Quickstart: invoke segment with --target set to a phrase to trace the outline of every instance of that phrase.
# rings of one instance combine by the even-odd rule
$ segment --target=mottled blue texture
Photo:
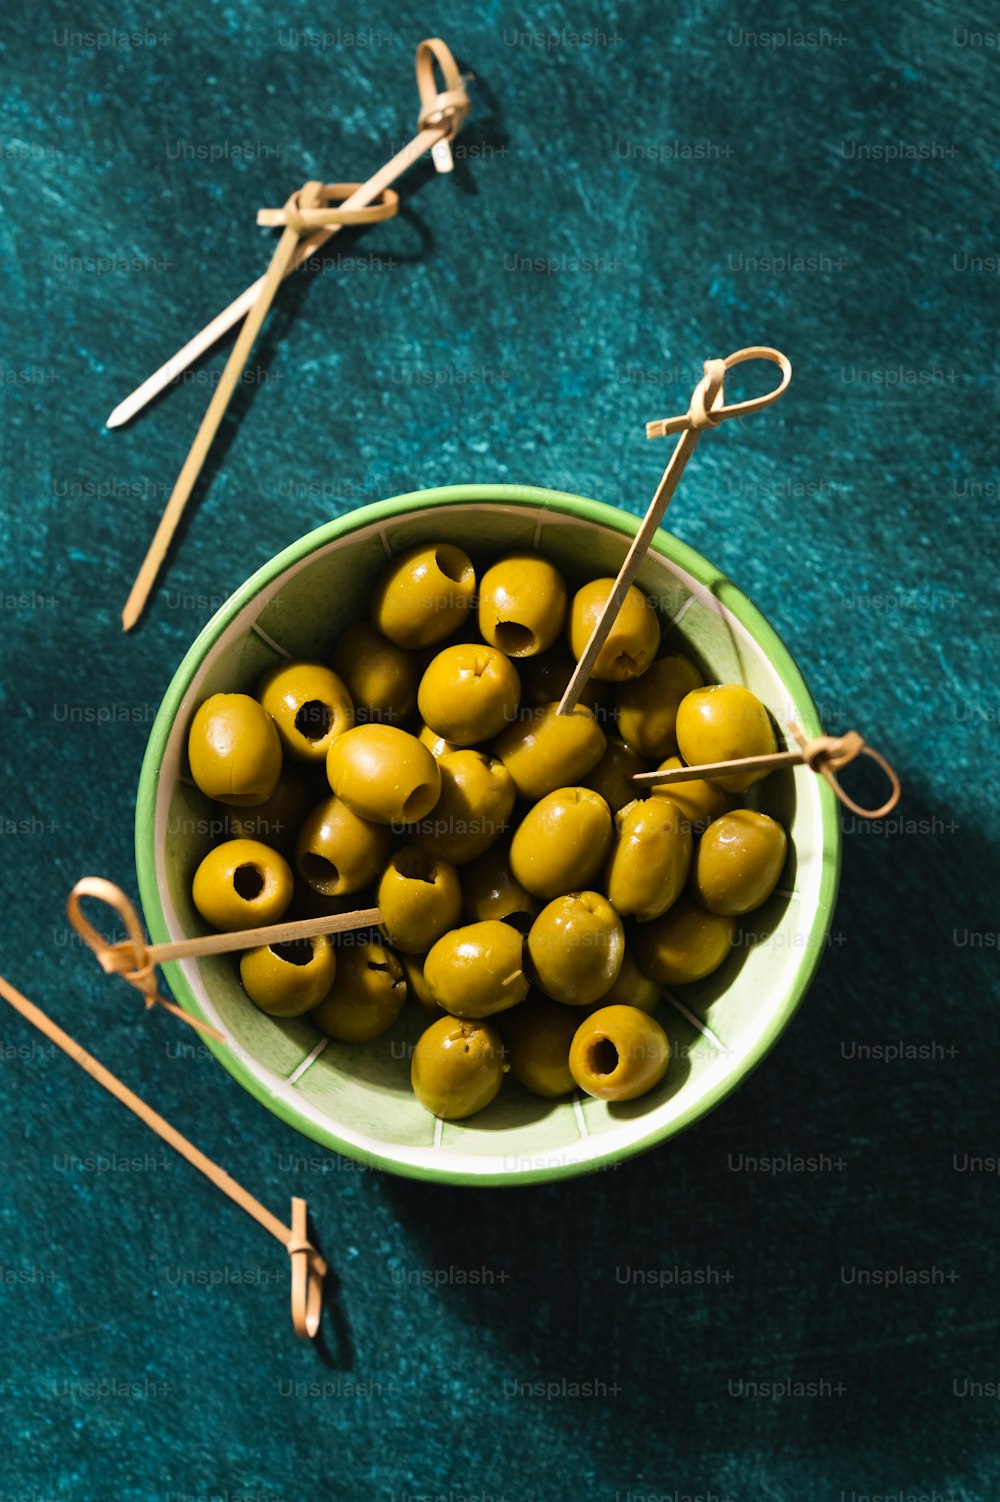
[[[294,1342],[286,1314],[287,1271],[281,1250],[15,1016],[3,1010],[3,1496],[72,1499],[387,1497],[436,1492],[521,1499],[688,1493],[752,1502],[916,1493],[981,1502],[996,1495],[996,1403],[968,1384],[996,1382],[998,1177],[963,1166],[997,1152],[996,533],[997,63],[995,11],[976,4],[813,5],[793,22],[762,4],[479,5],[231,5],[78,8],[9,0],[5,30],[3,461],[3,971],[277,1211],[305,1191],[337,1280],[323,1352]],[[621,1170],[539,1191],[450,1191],[363,1173],[319,1153],[257,1105],[165,1015],[146,1018],[67,937],[62,904],[75,877],[93,869],[132,885],[132,797],[148,727],[171,671],[217,603],[284,543],[355,502],[441,482],[515,480],[566,488],[642,510],[667,450],[644,442],[643,422],[682,410],[702,359],[760,340],[782,346],[796,365],[793,389],[775,410],[703,441],[671,513],[673,528],[739,581],[792,645],[831,728],[860,725],[903,771],[907,796],[892,830],[849,829],[836,938],[798,1021],[748,1085],[695,1131]],[[147,620],[126,640],[118,612],[205,403],[219,354],[126,431],[102,430],[112,405],[263,268],[270,240],[253,219],[309,176],[363,177],[413,130],[412,46],[439,31],[477,76],[464,160],[451,181],[414,171],[398,219],[328,246],[360,264],[301,278],[282,293]],[[739,1397],[741,1381],[819,1383],[820,1396]],[[741,1172],[742,1155],[818,1158],[818,1171]],[[924,1272],[924,1284],[860,1286],[851,1269]],[[858,1059],[855,1047],[903,1044],[928,1051],[911,1060]],[[147,34],[130,48],[71,35],[99,27]],[[328,45],[290,44],[307,27],[341,33]],[[550,47],[525,40],[525,29],[563,34]],[[73,1163],[101,1152],[112,1172]],[[546,1399],[517,1384],[556,1384]]]

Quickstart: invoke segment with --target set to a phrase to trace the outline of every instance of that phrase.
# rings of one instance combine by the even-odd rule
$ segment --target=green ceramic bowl
[[[799,767],[758,784],[759,805],[788,827],[792,854],[778,891],[764,908],[742,920],[742,940],[719,973],[665,1001],[658,1012],[671,1040],[673,1058],[663,1085],[640,1101],[615,1105],[585,1097],[555,1104],[531,1096],[509,1079],[494,1104],[467,1122],[443,1123],[423,1111],[410,1091],[408,1056],[422,1025],[413,1008],[390,1033],[362,1047],[326,1043],[308,1019],[278,1020],[260,1013],[243,994],[232,956],[165,965],[170,985],[181,1004],[217,1025],[228,1041],[210,1045],[229,1072],[271,1111],[321,1145],[373,1166],[415,1178],[473,1184],[514,1184],[552,1180],[608,1167],[677,1133],[721,1101],[765,1055],[797,1009],[820,959],[830,924],[839,874],[840,836],[836,802],[823,780]],[[204,628],[175,673],[151,731],[137,797],[136,856],[143,909],[153,941],[164,942],[206,931],[189,898],[192,872],[213,839],[213,808],[186,777],[186,732],[196,706],[213,691],[251,689],[261,672],[283,655],[323,659],[341,627],[366,615],[373,582],[389,557],[412,544],[444,539],[464,547],[477,563],[511,547],[536,547],[573,575],[616,574],[638,525],[635,516],[573,495],[531,487],[454,486],[397,497],[350,513],[300,539],[253,575]],[[811,735],[823,730],[799,668],[773,629],[741,592],[705,559],[662,530],[642,565],[638,582],[658,602],[676,645],[697,659],[708,681],[741,681],[760,697],[783,728],[793,718]]]

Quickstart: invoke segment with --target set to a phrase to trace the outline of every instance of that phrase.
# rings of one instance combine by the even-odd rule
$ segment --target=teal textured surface
[[[2,1023],[4,1496],[83,1499],[506,1498],[693,1496],[748,1502],[918,1494],[981,1502],[995,1497],[997,926],[997,622],[995,17],[982,5],[889,4],[874,15],[818,3],[792,22],[754,0],[737,17],[719,0],[581,7],[346,4],[322,18],[304,4],[212,3],[193,11],[103,7],[98,18],[11,0],[3,33],[5,341],[2,359],[3,950],[0,970],[280,1215],[303,1192],[335,1275],[321,1350],[293,1340],[284,1253],[8,1009]],[[323,1153],[266,1113],[168,1016],[146,1016],[69,935],[62,906],[76,877],[93,870],[133,888],[132,811],[142,750],[161,695],[193,636],[237,585],[290,540],[360,502],[436,484],[507,481],[563,488],[641,512],[669,451],[643,439],[645,421],[683,411],[705,359],[760,341],[787,351],[796,377],[777,408],[704,438],[670,510],[669,526],[743,587],[791,646],[831,730],[859,727],[901,770],[905,800],[886,828],[845,823],[844,872],[830,950],[796,1022],[758,1073],[699,1128],[620,1170],[541,1189],[454,1191],[382,1177]],[[105,432],[104,417],[129,390],[264,269],[273,238],[253,221],[309,177],[361,180],[415,129],[414,46],[438,32],[474,74],[473,108],[450,180],[421,165],[404,182],[398,219],[330,242],[323,269],[282,289],[145,621],[126,639],[119,612],[223,362],[220,349],[127,429]]]

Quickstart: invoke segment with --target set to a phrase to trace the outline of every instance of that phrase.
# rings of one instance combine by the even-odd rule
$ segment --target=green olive
[[[376,584],[371,609],[372,622],[376,628],[398,646],[411,649],[433,646],[442,642],[461,628],[474,601],[476,582],[472,562],[462,550],[450,544],[427,545],[421,544],[404,553],[390,563]]]
[[[288,907],[293,895],[293,875],[288,863],[280,853],[260,841],[246,839],[232,839],[217,846],[206,855],[197,868],[192,884],[192,897],[197,910],[209,924],[221,931],[237,931],[278,922]]]
[[[388,830],[383,825],[361,818],[340,798],[332,796],[313,808],[301,826],[295,848],[295,863],[301,877],[316,891],[326,896],[337,897],[360,890],[374,880],[388,859],[391,842]]]
[[[421,679],[418,694],[419,711],[427,727],[457,747],[466,747],[491,739],[515,718],[520,698],[520,682],[516,671],[505,655],[495,647],[482,644],[463,644],[447,647],[435,656]]]
[[[502,1040],[496,1029],[488,1024],[463,1020],[449,1016],[434,1023],[422,1034],[415,1047],[411,1064],[411,1084],[418,1101],[426,1110],[446,1121],[469,1117],[491,1103],[499,1091],[505,1071]]]
[[[735,937],[734,918],[710,913],[686,898],[682,898],[661,917],[638,927],[635,932],[635,954],[643,973],[661,985],[670,986],[703,979],[717,969],[728,956]]]
[[[521,660],[518,669],[522,687],[522,705],[538,708],[550,703],[560,701],[576,667],[576,663],[565,641],[561,641],[539,656]],[[584,685],[579,701],[591,709],[600,724],[605,725],[612,717],[612,687],[590,676]]]
[[[325,666],[314,662],[290,661],[275,666],[262,677],[257,687],[257,695],[263,707],[273,718],[285,751],[296,760],[307,762],[323,762],[334,741],[354,724],[354,706],[346,686],[341,678]]]
[[[600,795],[585,787],[564,787],[547,794],[528,811],[514,835],[510,850],[510,864],[514,877],[532,895],[548,900],[588,885],[597,875],[604,864],[612,839],[612,821],[608,805]]]
[[[692,857],[692,836],[687,821],[669,799],[647,798],[626,805],[615,818],[615,840],[605,874],[605,887],[612,905],[620,915],[634,915],[641,921],[651,920],[666,912],[678,898],[687,879]]]
[[[512,658],[536,656],[545,651],[555,642],[563,628],[567,604],[567,592],[564,579],[554,565],[537,553],[521,551],[508,554],[487,570],[480,582],[478,613],[479,630],[485,640]]]
[[[738,684],[710,686],[694,690],[683,699],[677,711],[676,733],[679,752],[684,762],[693,767],[736,758],[773,754],[777,748],[775,733],[766,708],[749,690]],[[737,773],[724,774],[712,779],[723,790],[741,792],[766,775],[767,771],[751,770]]]
[[[447,753],[460,749],[460,748],[438,735],[427,726],[422,724],[417,737],[421,744],[425,745],[434,757],[439,757]]]
[[[333,792],[361,817],[383,824],[401,825],[424,818],[434,807],[440,795],[441,779],[437,759],[414,736],[394,726],[370,724],[356,727],[338,738],[331,747],[327,761],[327,775]]]
[[[458,874],[452,865],[435,860],[414,847],[405,847],[394,854],[384,869],[378,885],[377,902],[382,914],[382,926],[389,943],[398,950],[422,955],[447,931],[457,924],[461,912],[462,896]]]
[[[347,628],[338,639],[333,656],[333,667],[345,683],[353,701],[357,721],[396,724],[406,720],[414,711],[420,675],[419,660],[409,652],[392,642],[366,622],[356,622]]]
[[[645,672],[653,661],[660,644],[660,625],[654,606],[645,594],[633,584],[629,589],[593,666],[592,675],[602,681],[618,682],[636,678]],[[569,615],[569,644],[574,657],[580,660],[616,582],[610,578],[601,578],[584,585],[574,596]]]
[[[342,1042],[357,1043],[369,1041],[385,1032],[395,1020],[405,1001],[407,988],[400,961],[389,949],[374,940],[342,946],[338,951],[335,980],[328,994],[311,1015],[318,1028],[330,1037]]]
[[[679,780],[675,782],[653,785],[651,790],[654,795],[666,797],[678,807],[691,826],[693,832],[705,828],[723,814],[731,811],[736,805],[736,795],[728,792],[706,779],[700,779],[693,775],[690,779]],[[672,756],[665,759],[657,769],[662,771],[675,770],[685,765],[678,756]]]
[[[552,999],[573,1006],[585,1006],[603,997],[617,979],[624,957],[624,935],[621,920],[607,899],[597,892],[583,891],[557,897],[545,907],[532,924],[527,942],[533,974],[541,990]]]
[[[281,742],[273,719],[256,700],[247,695],[216,693],[200,706],[191,723],[188,739],[188,758],[192,777],[201,791],[211,798],[232,806],[258,806],[266,802],[274,792],[282,767]]]
[[[230,815],[228,823],[234,836],[260,840],[286,853],[293,851],[298,831],[309,809],[310,801],[308,790],[304,781],[292,767],[285,767],[270,798],[260,806]]]
[[[703,684],[703,679],[694,664],[681,655],[672,654],[655,659],[641,676],[618,686],[615,696],[618,728],[622,739],[640,755],[652,759],[659,759],[676,752],[675,726],[678,707],[686,695]]]
[[[570,1008],[540,998],[530,999],[525,1004],[501,1016],[498,1025],[504,1041],[511,1075],[529,1091],[544,1098],[557,1098],[573,1092],[574,1081],[569,1068],[569,1050],[579,1023],[578,1014]]]
[[[606,1101],[630,1101],[645,1095],[661,1081],[667,1069],[670,1053],[669,1041],[663,1029],[651,1016],[631,1006],[611,1005],[592,1013],[578,1028],[570,1048],[569,1065],[576,1084],[589,1095]]]
[[[424,956],[402,953],[398,956],[406,979],[408,993],[430,1017],[439,1018],[445,1015],[434,999],[424,975]]]
[[[312,1009],[325,997],[333,982],[336,969],[336,953],[328,936],[322,935],[258,948],[244,952],[240,961],[240,973],[244,988],[251,999],[262,1011],[277,1017],[297,1017]]]
[[[742,808],[718,818],[705,832],[699,843],[692,870],[693,887],[698,899],[710,912],[726,915],[741,915],[759,908],[773,893],[785,864],[788,843],[784,828],[772,818],[750,809]]]
[[[539,900],[528,893],[514,877],[509,865],[509,846],[498,843],[464,867],[461,873],[464,918],[468,923],[490,919],[520,920],[525,931],[540,908]]]
[[[619,975],[614,984],[598,1004],[603,1005],[620,1004],[633,1006],[644,1012],[653,1013],[661,999],[662,989],[658,983],[644,975],[631,949],[627,946]]]
[[[523,1000],[528,990],[528,982],[523,970],[523,940],[515,928],[501,921],[487,920],[451,930],[434,944],[424,962],[424,975],[433,997],[442,1008],[455,1016],[481,1018],[513,1007]]]
[[[600,762],[584,780],[583,785],[591,788],[604,798],[613,815],[645,792],[642,784],[636,784],[631,780],[635,774],[649,770],[649,764],[619,738],[608,736],[607,748]]]
[[[516,800],[516,790],[513,779],[502,762],[486,753],[473,750],[459,750],[441,755],[434,764],[439,768],[441,795],[432,812],[411,827],[407,832],[410,842],[426,854],[454,865],[464,865],[481,855],[504,834]]]
[[[536,708],[522,708],[518,720],[507,728],[494,744],[495,755],[501,759],[513,778],[519,795],[534,802],[560,787],[578,785],[596,766],[606,749],[606,739],[591,710],[579,703],[570,715],[559,715],[556,702]]]

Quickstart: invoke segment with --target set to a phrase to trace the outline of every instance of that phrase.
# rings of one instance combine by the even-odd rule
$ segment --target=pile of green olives
[[[391,1028],[408,1001],[426,1025],[412,1053],[411,1084],[421,1105],[443,1119],[465,1119],[494,1100],[507,1074],[540,1098],[558,1099],[578,1090],[607,1101],[631,1101],[654,1089],[669,1067],[670,1045],[655,1012],[665,989],[702,980],[723,965],[735,943],[738,919],[769,900],[785,867],[788,840],[780,824],[741,800],[760,771],[702,779],[699,765],[777,750],[774,726],[764,705],[742,684],[706,684],[693,660],[664,646],[657,608],[636,586],[630,588],[577,707],[559,716],[558,702],[614,581],[590,578],[573,591],[557,567],[537,553],[516,550],[493,560],[480,576],[462,548],[442,543],[411,548],[390,562],[372,589],[370,619],[352,623],[330,644],[329,661],[281,661],[247,693],[214,693],[199,706],[188,728],[188,762],[194,783],[225,810],[224,835],[193,872],[192,901],[207,924],[228,931],[378,906],[380,928],[246,949],[238,962],[242,984],[253,1005],[278,1019],[309,1015],[323,1034],[344,1043],[367,1042]],[[635,784],[636,773],[685,767],[691,777],[669,784]]]

